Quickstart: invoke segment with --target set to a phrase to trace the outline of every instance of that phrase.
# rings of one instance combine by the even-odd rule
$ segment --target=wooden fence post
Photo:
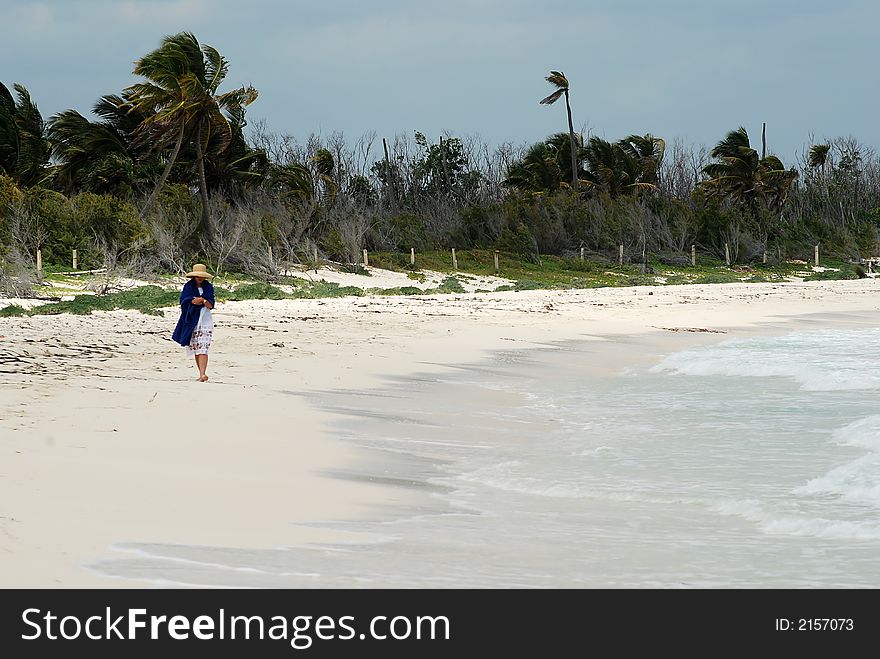
[[[42,268],[42,258],[41,251],[39,248],[36,253],[36,262],[37,272],[41,274]]]
[[[410,260],[410,264],[413,265],[415,264],[415,259],[414,248],[411,248]]]
[[[581,246],[580,251],[580,260],[583,261],[584,261],[584,252],[585,248]]]
[[[815,266],[819,266],[819,244],[817,244],[816,246],[815,244],[814,256],[814,260]]]
[[[727,266],[730,266],[731,262],[730,257],[729,247],[728,243],[725,243],[725,262]]]
[[[695,246],[696,245],[692,244],[691,249],[691,265],[694,266],[696,265],[696,255]]]
[[[369,264],[368,259],[368,254],[367,249],[363,249],[363,264],[366,268]]]
[[[619,245],[619,265],[623,265],[624,248],[623,244]]]
[[[452,258],[453,268],[456,272],[458,270],[458,266],[457,259],[455,251],[455,248],[452,248],[451,253],[452,251]]]
[[[496,249],[494,252],[494,260],[495,272],[498,273],[499,269],[499,250]]]
[[[77,254],[77,250],[73,248],[72,253],[72,268],[75,272],[77,269],[78,263]]]

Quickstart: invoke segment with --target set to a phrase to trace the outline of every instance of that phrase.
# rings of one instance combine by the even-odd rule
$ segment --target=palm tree
[[[710,178],[701,184],[708,197],[732,198],[746,203],[752,212],[757,214],[759,205],[763,205],[775,211],[781,209],[785,202],[792,183],[798,178],[797,170],[786,170],[780,159],[772,154],[761,159],[755,149],[751,148],[746,130],[742,127],[731,132],[713,148],[710,155],[718,161],[707,165],[703,170]]]
[[[17,83],[13,86],[18,98],[17,103],[7,88],[0,82],[0,169],[9,175],[21,186],[32,186],[44,183],[47,175],[46,169],[50,154],[50,145],[46,137],[46,125],[36,105],[25,87]]]
[[[156,159],[149,157],[148,149],[134,142],[138,127],[148,116],[132,111],[129,99],[115,95],[105,95],[94,105],[93,112],[103,120],[93,123],[71,108],[50,118],[47,132],[52,148],[52,154],[59,163],[53,167],[55,184],[69,194],[78,191],[127,195],[149,180],[154,169],[161,167]]]
[[[311,159],[315,167],[317,174],[317,180],[321,182],[324,190],[324,196],[327,201],[332,204],[336,197],[339,187],[339,178],[334,157],[332,153],[326,148],[320,148]]]
[[[759,226],[765,248],[770,234],[769,219],[780,214],[793,184],[799,176],[795,169],[787,170],[779,158],[773,155],[760,158],[756,150],[751,147],[746,129],[741,127],[731,132],[713,148],[710,155],[718,161],[708,165],[702,170],[710,178],[699,184],[708,199],[729,199],[744,203]]]
[[[164,38],[159,48],[135,62],[134,74],[147,78],[148,82],[133,85],[125,91],[130,92],[134,109],[149,113],[149,117],[141,124],[141,140],[156,140],[158,146],[165,147],[174,139],[174,144],[161,177],[141,212],[143,214],[150,208],[169,175],[186,136],[190,138],[195,147],[197,173],[202,204],[202,230],[208,223],[207,183],[205,173],[205,155],[212,137],[217,139],[215,150],[220,153],[227,148],[232,139],[232,130],[229,121],[222,111],[247,106],[257,98],[258,92],[249,85],[218,96],[217,91],[228,70],[228,62],[216,49],[208,45],[201,45],[193,34],[184,32]]]
[[[585,169],[585,182],[588,188],[606,193],[613,198],[642,191],[649,192],[657,192],[657,172],[662,154],[662,140],[648,136],[643,138],[631,136],[623,140],[612,143],[597,137],[591,138],[584,149]]]
[[[540,142],[531,146],[520,161],[513,164],[509,167],[507,177],[503,180],[503,185],[523,191],[539,193],[544,192],[552,192],[559,189],[562,179],[562,173],[557,158],[558,153],[545,142]]]
[[[556,133],[542,142],[534,144],[526,151],[521,160],[511,165],[503,185],[524,191],[537,193],[552,192],[568,186],[567,180],[571,180],[570,164],[572,160],[570,156],[570,136],[565,133]],[[576,136],[577,149],[581,152],[580,136]],[[583,172],[579,171],[575,174],[579,179]]]
[[[710,151],[711,156],[719,161],[708,165],[702,170],[710,178],[701,185],[709,198],[731,198],[746,202],[752,207],[759,194],[759,177],[760,159],[756,150],[751,147],[746,130],[742,127],[731,132]]]
[[[231,130],[231,138],[227,146],[223,148],[223,141],[215,133],[206,151],[205,163],[207,187],[212,190],[222,189],[228,192],[261,185],[268,172],[269,163],[265,150],[252,148],[245,139],[243,130],[246,124],[244,107],[229,107],[226,114]]]
[[[631,135],[618,142],[622,149],[631,157],[639,162],[641,170],[639,178],[641,182],[655,185],[659,184],[659,178],[660,170],[665,153],[665,140],[649,134],[643,136]]]
[[[665,141],[650,135],[640,136],[632,135],[613,144],[598,137],[591,138],[586,146],[582,146],[579,139],[576,140],[578,159],[583,161],[583,166],[576,173],[581,188],[607,194],[613,198],[639,192],[657,192],[659,171],[665,148]],[[554,191],[567,185],[564,181],[570,177],[570,138],[564,133],[557,133],[546,140],[530,147],[521,160],[510,167],[504,185],[526,191],[537,192]]]
[[[831,145],[826,143],[812,145],[807,156],[807,164],[810,168],[805,171],[807,177],[806,188],[809,195],[825,203],[829,203],[832,190],[831,181],[827,174],[827,169],[830,165],[833,172],[833,161],[831,151]]]
[[[122,181],[133,179],[133,162],[127,153],[127,146],[119,135],[98,123],[92,123],[75,110],[69,109],[50,118],[49,133],[53,155],[59,162],[54,168],[53,177],[56,185],[67,194],[80,190],[101,193],[118,193]],[[111,183],[110,173],[114,177]]]
[[[813,168],[819,168],[824,171],[826,165],[829,159],[830,153],[830,144],[826,143],[818,144],[812,146],[809,152],[808,159],[809,166]]]
[[[304,165],[296,162],[283,165],[277,165],[273,164],[269,166],[266,182],[270,189],[279,194],[282,199],[303,202],[311,201],[315,196],[315,186],[311,171]]]
[[[18,130],[16,119],[16,109],[15,102],[7,87],[0,81],[0,173],[12,176],[17,167],[20,148]]]
[[[577,149],[570,106],[569,91],[569,82],[563,73],[558,71],[551,71],[550,75],[544,78],[558,89],[540,101],[540,104],[553,105],[563,94],[565,97],[569,130],[571,161],[572,183],[572,188],[576,193],[578,190],[578,180]]]

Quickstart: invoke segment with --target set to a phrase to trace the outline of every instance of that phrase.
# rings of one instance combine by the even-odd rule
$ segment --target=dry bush
[[[32,264],[17,248],[11,246],[0,258],[0,294],[7,297],[22,298],[35,297],[34,286],[37,282]]]
[[[182,209],[172,210],[164,207],[160,204],[156,204],[151,212],[144,220],[145,227],[150,237],[149,247],[157,264],[157,268],[161,268],[181,275],[188,272],[187,256],[184,247],[187,241],[193,233],[198,222],[198,218]]]
[[[25,200],[16,200],[9,204],[6,209],[7,221],[12,240],[12,244],[18,255],[17,259],[33,268],[36,268],[36,252],[49,240],[49,230],[38,214],[33,211]]]

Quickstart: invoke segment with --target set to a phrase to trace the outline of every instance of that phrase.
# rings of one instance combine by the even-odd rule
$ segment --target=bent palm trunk
[[[578,192],[578,181],[577,162],[576,145],[573,127],[572,116],[569,101],[569,93],[566,88],[565,94],[569,128],[572,172],[572,188],[575,193]]]
[[[183,117],[181,119],[179,133],[173,150],[158,182],[139,214],[139,218],[142,219],[155,202],[158,195],[164,185],[179,154],[182,145],[185,129],[185,121]]]
[[[203,122],[199,124],[196,143],[197,157],[197,167],[198,171],[200,195],[202,204],[202,210],[200,228],[201,232],[207,231],[209,224],[209,216],[207,186],[204,163],[204,150],[202,144],[202,140]]]

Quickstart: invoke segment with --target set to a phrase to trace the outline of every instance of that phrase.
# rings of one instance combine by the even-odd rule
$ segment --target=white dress
[[[207,355],[212,340],[213,330],[213,324],[212,311],[203,305],[201,308],[198,323],[194,330],[189,344],[186,348],[188,356],[203,355]],[[203,288],[199,286],[198,290],[199,296],[203,296]]]

